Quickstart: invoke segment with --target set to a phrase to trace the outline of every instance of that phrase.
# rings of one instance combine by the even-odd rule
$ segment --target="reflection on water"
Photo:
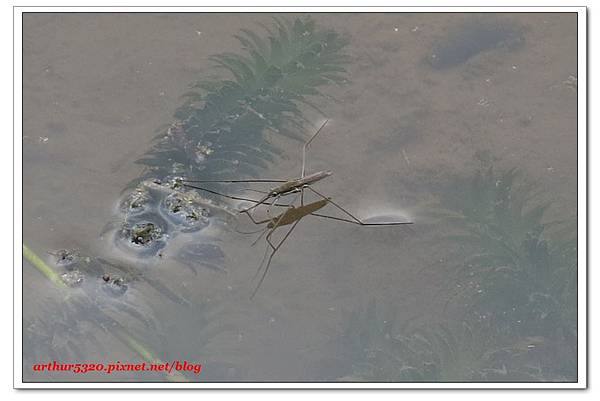
[[[28,258],[24,265],[24,380],[173,380],[163,375],[122,372],[114,376],[35,373],[29,368],[35,362],[181,360],[204,364],[201,377],[185,375],[184,380],[219,381],[245,380],[448,381],[575,381],[577,332],[575,207],[576,170],[576,15],[554,13],[486,15],[438,14],[323,14],[313,15],[216,14],[28,15],[24,18],[24,240],[47,264]],[[274,257],[267,281],[252,301],[253,278],[265,250],[242,232],[259,229],[237,214],[238,201],[181,186],[181,177],[209,180],[296,177],[300,168],[302,143],[325,116],[334,120],[309,148],[307,173],[330,168],[335,174],[314,186],[368,223],[415,221],[410,227],[365,227],[307,215]],[[249,184],[205,183],[208,189],[234,196],[262,199],[264,187]],[[256,217],[273,218],[277,205],[256,208]],[[55,271],[57,285],[33,269]],[[327,204],[323,213],[335,215],[335,207]]]

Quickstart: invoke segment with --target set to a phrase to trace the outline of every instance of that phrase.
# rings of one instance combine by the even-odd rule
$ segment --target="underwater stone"
[[[141,223],[135,225],[129,232],[130,239],[134,244],[141,245],[146,245],[155,240],[161,238],[161,229],[152,223]]]
[[[166,245],[166,236],[162,227],[155,223],[148,221],[141,221],[131,226],[130,223],[126,222],[118,234],[118,239],[125,240],[130,249],[134,249],[138,251],[142,254],[155,254]]]
[[[505,22],[495,21],[473,21],[473,20],[465,23],[454,31],[449,34],[442,40],[433,46],[433,48],[427,59],[430,65],[435,69],[441,70],[451,68],[464,63],[478,54],[504,45],[511,46],[522,42],[522,37],[518,30],[511,24]]]

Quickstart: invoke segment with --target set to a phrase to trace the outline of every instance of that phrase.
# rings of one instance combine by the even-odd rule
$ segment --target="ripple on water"
[[[366,223],[376,223],[380,224],[391,223],[399,223],[410,222],[411,220],[405,216],[401,214],[381,214],[379,215],[373,215],[368,217],[363,220]]]

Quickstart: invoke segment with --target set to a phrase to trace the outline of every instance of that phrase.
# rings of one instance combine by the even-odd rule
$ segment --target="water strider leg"
[[[267,194],[268,192],[269,191],[258,190],[249,188],[245,188],[244,191],[248,191],[262,194]]]
[[[279,219],[276,217],[272,218],[270,217],[264,220],[259,221],[255,220],[252,214],[248,212],[246,212],[250,219],[256,224],[262,224],[268,222],[275,222],[274,227],[269,232],[273,232],[279,225]],[[263,235],[269,231],[268,227],[252,242],[251,246],[255,246],[258,242],[263,236]],[[292,201],[290,205],[284,205],[289,208],[293,207],[293,203],[297,200],[298,194]],[[280,195],[275,199],[274,199],[269,206],[272,206],[273,204],[277,205],[276,200],[282,196]],[[264,263],[264,258],[262,263],[260,264]],[[268,208],[267,213],[269,214]],[[260,230],[255,232],[262,231]]]
[[[252,279],[254,281],[259,274],[267,258],[268,252],[270,247],[274,253],[275,249],[275,246],[271,243],[270,239],[270,235],[272,234],[274,229],[269,232],[269,234],[266,239],[267,245],[266,245],[264,254],[260,264],[259,265]],[[255,291],[253,292],[256,292],[256,288]]]
[[[247,198],[224,194],[217,191],[212,190],[198,186],[186,184],[184,182],[183,186],[194,189],[199,190],[213,194],[227,198],[235,200],[247,201],[252,202],[257,202],[256,200]]]
[[[281,197],[281,195],[277,195],[270,204],[267,204],[266,212],[269,217],[270,215],[270,207],[278,201]]]
[[[297,220],[292,226],[280,242],[275,246],[271,243],[270,238],[275,228],[275,226],[267,236],[266,239],[268,243],[273,249],[269,257],[266,265],[260,280],[258,284],[252,294],[250,299],[254,299],[253,298],[262,284],[267,274],[272,260],[274,256],[278,249],[282,246],[285,241],[290,235],[301,220]]]
[[[254,234],[262,231],[262,232],[259,236],[252,244],[253,247],[264,234],[268,229],[269,228],[262,228],[258,230],[249,232],[244,232],[237,229],[239,225],[239,219],[238,219],[236,227],[234,230],[239,233],[244,234]],[[255,220],[251,214],[250,213],[246,213],[251,220],[255,225],[259,225],[270,222],[273,218],[269,218],[262,220]]]
[[[287,181],[280,179],[256,179],[234,180],[182,180],[184,179],[178,181],[185,183],[185,182],[192,183],[282,183]]]
[[[246,235],[250,235],[265,231],[265,228],[262,228],[258,230],[252,231],[242,231],[238,229],[239,224],[239,220],[238,223],[234,229],[234,231],[240,234]],[[262,237],[262,234],[259,236]]]
[[[245,212],[243,213],[247,214],[250,219],[254,224],[258,225],[263,224],[272,220],[272,218],[268,218],[264,220],[255,220],[251,213],[247,213]]]
[[[310,139],[304,144],[303,149],[302,162],[301,177],[302,179],[305,175],[306,155],[306,151],[308,146],[312,141],[320,132],[325,126],[328,122],[329,120],[327,119]]]
[[[319,214],[313,213],[312,214],[318,217],[322,217],[342,221],[344,221],[364,226],[384,226],[403,225],[414,224],[411,222],[402,222],[380,223],[366,223],[362,221],[352,214],[347,210],[341,206],[309,186],[305,187],[322,198],[329,200],[329,203],[340,210],[351,218],[353,220],[348,220],[341,218]]]
[[[242,197],[224,194],[220,192],[208,189],[203,187],[186,184],[182,184],[183,186],[194,189],[206,192],[227,198],[234,200],[238,200],[251,202],[256,204],[261,201],[258,200]],[[274,204],[274,206],[287,206],[289,205],[283,204]]]
[[[251,243],[251,247],[254,247],[260,240],[268,231],[270,229],[266,228],[263,230],[259,230],[262,231],[260,235]]]
[[[288,208],[293,207],[293,203],[297,200],[297,196],[294,198],[290,204],[281,204],[277,203],[277,200],[281,198],[282,195],[278,195],[271,203],[267,204],[267,209],[267,213],[269,213],[269,209],[268,208],[271,206],[275,206],[286,207]],[[248,216],[254,224],[262,224],[273,220],[272,216],[267,218],[268,219],[258,221],[254,219],[254,217],[251,212],[245,211],[240,211],[240,213],[245,213],[243,214],[249,215]]]
[[[250,245],[253,246],[261,239],[264,234],[268,232],[266,239],[268,246],[267,244],[263,258],[260,263],[255,274],[254,275],[252,280],[254,280],[259,273],[265,261],[268,251],[270,245],[273,249],[274,247],[270,241],[270,238],[273,233],[279,226],[279,221],[281,220],[276,221],[273,219],[270,220],[276,223],[274,225],[270,230],[267,226],[261,235]]]
[[[261,262],[253,277],[252,276],[252,281],[254,281],[257,277],[258,276],[265,261],[267,257],[270,246],[268,243],[265,247],[265,251],[262,260],[261,258]]]
[[[335,216],[333,216],[317,213],[311,213],[312,216],[329,219],[339,221],[346,222],[358,225],[367,226],[391,226],[402,225],[405,229],[414,234],[414,230],[412,230],[409,226],[413,224],[413,222],[409,222],[387,223],[359,223],[353,220],[348,219]]]
[[[256,201],[254,205],[245,209],[240,210],[239,213],[245,213],[249,215],[249,212],[262,204],[263,204],[269,199],[272,197],[271,193],[267,193],[264,197],[257,201]]]

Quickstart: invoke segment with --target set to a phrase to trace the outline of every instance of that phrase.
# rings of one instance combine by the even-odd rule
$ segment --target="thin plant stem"
[[[153,352],[148,349],[140,342],[136,339],[123,328],[116,328],[110,332],[116,338],[137,354],[148,363],[159,364],[165,363],[155,355]],[[58,274],[35,253],[27,245],[23,244],[23,257],[29,262],[40,272],[60,289],[66,289],[67,286]],[[167,380],[177,382],[187,382],[186,378],[178,372],[173,373],[166,373]]]

